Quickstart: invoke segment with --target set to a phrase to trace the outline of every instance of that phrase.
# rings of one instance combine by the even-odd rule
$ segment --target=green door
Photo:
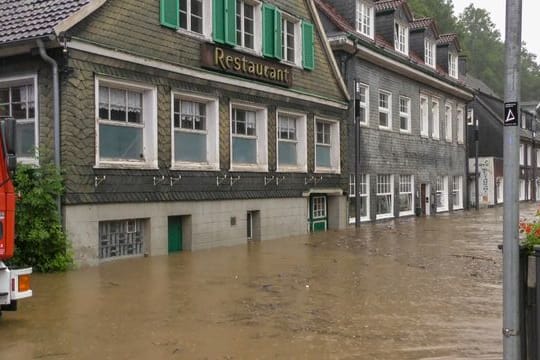
[[[173,216],[168,218],[168,252],[170,253],[182,251],[182,220],[180,216]]]
[[[326,231],[328,226],[327,205],[327,195],[312,195],[310,199],[310,213],[311,231],[313,232]]]

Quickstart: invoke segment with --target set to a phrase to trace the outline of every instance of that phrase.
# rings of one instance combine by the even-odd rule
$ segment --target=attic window
[[[356,4],[356,30],[362,34],[369,37],[373,39],[374,18],[373,14],[374,8],[363,1],[358,0]]]
[[[430,39],[426,38],[425,40],[424,49],[424,60],[425,64],[434,68],[435,68],[436,49],[436,45],[435,42]]]
[[[408,28],[399,23],[395,23],[395,35],[394,39],[395,43],[395,50],[403,54],[408,55]]]
[[[458,77],[458,58],[455,54],[451,53],[449,53],[448,58],[448,72],[449,76],[457,79]]]

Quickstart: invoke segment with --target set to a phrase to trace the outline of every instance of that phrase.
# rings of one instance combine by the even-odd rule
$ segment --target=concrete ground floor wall
[[[169,217],[180,217],[182,222],[183,250],[198,250],[221,246],[239,245],[247,242],[248,211],[252,213],[253,240],[267,240],[304,234],[309,231],[309,197],[299,197],[298,198],[212,201],[134,203],[72,205],[64,207],[64,220],[68,237],[71,241],[76,263],[80,266],[89,265],[96,265],[100,263],[100,223],[104,222],[136,219],[140,219],[144,224],[142,252],[138,255],[166,255],[168,251]],[[346,224],[346,196],[328,196],[328,229],[343,229]]]

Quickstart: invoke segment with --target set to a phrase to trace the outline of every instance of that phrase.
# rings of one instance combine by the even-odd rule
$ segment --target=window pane
[[[297,158],[296,143],[291,142],[279,141],[279,156],[278,160],[279,164],[284,165],[297,165]]]
[[[406,117],[400,116],[400,128],[403,130],[408,130],[408,121]]]
[[[141,160],[143,159],[143,142],[142,129],[140,128],[118,126],[110,125],[100,124],[99,132],[100,152],[101,159],[118,159]]]
[[[182,161],[203,162],[207,161],[206,156],[206,134],[191,133],[180,131],[175,131],[175,159]]]
[[[316,166],[321,167],[331,167],[330,148],[331,147],[318,145],[316,147]]]
[[[388,114],[380,112],[379,114],[379,118],[380,122],[379,121],[380,126],[387,127],[388,125]]]
[[[402,212],[411,211],[412,209],[412,194],[400,194],[400,211]]]
[[[16,119],[26,119],[26,104],[22,103],[12,103],[12,114],[11,116]]]
[[[4,117],[8,117],[10,115],[9,112],[9,104],[0,104],[0,118]]]
[[[128,92],[128,122],[133,123],[142,123],[142,94],[134,92]]]
[[[257,160],[257,141],[254,139],[247,139],[243,138],[233,137],[233,144],[232,142],[233,150],[233,162],[235,163],[256,164]]]
[[[110,120],[119,121],[126,121],[126,91],[122,90],[114,89],[110,89],[110,101],[111,115]]]
[[[387,214],[391,213],[391,195],[379,195],[381,196],[377,196],[377,214]]]
[[[35,123],[24,123],[26,124],[17,123],[16,136],[16,146],[17,156],[24,157],[32,157],[36,154],[34,152],[35,142],[34,144],[35,136]]]
[[[9,102],[9,88],[0,88],[0,104],[4,103],[4,104]]]
[[[11,102],[20,102],[25,100],[26,98],[25,94],[26,90],[26,87],[24,86],[20,87],[13,87],[11,91]]]

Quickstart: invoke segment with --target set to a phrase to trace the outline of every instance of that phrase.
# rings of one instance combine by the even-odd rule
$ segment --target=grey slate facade
[[[350,109],[348,150],[349,171],[351,178],[349,215],[352,223],[355,213],[355,196],[362,195],[362,222],[417,214],[432,215],[438,212],[450,211],[466,208],[466,168],[467,164],[465,116],[468,102],[472,99],[472,93],[460,79],[451,78],[446,71],[448,55],[440,54],[438,49],[456,45],[451,36],[452,44],[437,43],[437,64],[429,67],[424,61],[424,37],[439,40],[438,28],[428,19],[414,20],[405,1],[353,1],[321,0],[316,2],[336,58],[352,92],[355,87],[355,79],[363,89],[356,95],[362,104],[356,111],[360,113],[360,142],[358,160],[362,184],[354,183],[355,143],[354,109]],[[358,4],[371,8],[375,30],[371,35],[359,30],[355,18],[350,14],[358,14]],[[394,47],[396,24],[408,26],[408,54],[399,53]],[[402,128],[400,109],[402,101],[408,111],[409,125]],[[447,104],[450,108],[451,128],[446,131],[445,120]],[[427,128],[422,129],[422,101],[425,105]],[[391,118],[391,127],[381,126],[380,117]],[[380,205],[391,195],[390,212],[386,204]],[[381,115],[381,92],[384,112],[385,108],[389,115]],[[384,190],[390,175],[391,191]],[[438,103],[438,110],[434,116],[434,102]],[[362,120],[362,112],[365,108],[368,115]],[[442,183],[443,189],[437,190],[437,182]],[[439,118],[437,132],[435,116]],[[368,100],[363,100],[366,93]],[[385,104],[388,98],[390,105]]]
[[[0,89],[7,88],[8,94],[35,94],[36,101],[28,103],[37,110],[33,119],[28,111],[25,121],[35,123],[36,144],[45,162],[54,149],[52,75],[51,66],[38,55],[36,38],[43,40],[46,52],[59,64],[60,88],[60,163],[65,175],[66,193],[62,200],[63,220],[79,264],[94,264],[105,259],[135,255],[158,255],[179,250],[194,250],[216,246],[243,244],[247,239],[262,240],[305,233],[310,230],[341,228],[345,226],[347,179],[346,120],[349,97],[311,4],[301,0],[289,1],[279,0],[263,2],[295,24],[295,52],[302,53],[304,22],[313,27],[313,69],[303,66],[306,54],[287,62],[263,57],[260,52],[216,43],[213,39],[208,10],[204,10],[204,34],[163,26],[160,22],[160,2],[152,0],[53,0],[45,7],[38,1],[30,8],[50,15],[34,26],[24,15],[10,24],[9,31],[0,32]],[[201,64],[204,44],[219,46],[240,59],[245,56],[272,66],[286,66],[292,76],[292,87],[286,87],[209,69]],[[178,160],[178,146],[184,133],[205,136],[206,161],[190,162]],[[295,144],[295,166],[279,165],[279,149],[282,142],[282,116],[295,124],[291,139]],[[234,160],[233,148],[236,144],[256,144],[256,164]],[[110,159],[119,144],[140,147],[140,157]],[[180,121],[194,122],[197,116],[203,116],[205,124],[202,130],[181,133]],[[255,136],[235,123],[243,121],[238,113],[254,114]],[[135,135],[119,137],[118,144],[106,139],[112,126]],[[262,23],[256,15],[254,48],[261,45]],[[17,107],[10,95],[9,109]],[[121,125],[114,116],[126,116]],[[7,11],[0,14],[0,18],[13,16]]]

